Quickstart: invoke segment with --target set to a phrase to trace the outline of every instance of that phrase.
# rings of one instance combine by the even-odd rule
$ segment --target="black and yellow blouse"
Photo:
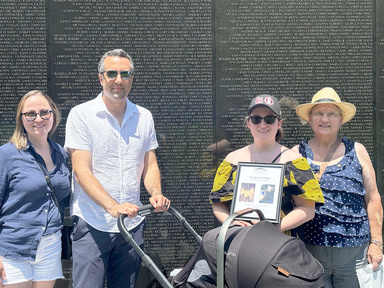
[[[294,195],[316,203],[316,205],[324,205],[324,200],[322,192],[318,182],[307,161],[305,158],[299,158],[286,163],[284,179],[281,218],[282,218],[294,209],[294,203],[291,196]],[[220,202],[224,203],[230,207],[233,196],[234,187],[235,183],[237,166],[230,163],[224,160],[217,170],[212,190],[209,199],[211,203],[215,203]]]

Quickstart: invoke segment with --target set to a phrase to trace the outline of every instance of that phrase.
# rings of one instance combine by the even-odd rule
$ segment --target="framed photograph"
[[[273,163],[259,163],[239,162],[236,174],[235,185],[232,203],[230,211],[231,214],[237,211],[247,208],[258,209],[262,211],[267,221],[274,223],[279,223],[280,217],[284,179],[285,164]],[[257,213],[255,212],[237,218],[237,219],[250,220],[254,220],[259,219]]]

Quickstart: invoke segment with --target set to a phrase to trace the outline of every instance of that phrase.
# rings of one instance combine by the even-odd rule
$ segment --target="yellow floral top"
[[[324,201],[323,194],[318,182],[307,161],[305,158],[299,158],[285,163],[285,170],[282,201],[281,218],[293,210],[294,204],[291,196],[294,195],[316,203],[316,205],[323,205]],[[217,170],[212,190],[209,197],[210,203],[221,202],[226,204],[230,207],[233,194],[236,176],[237,165],[234,165],[224,160]]]

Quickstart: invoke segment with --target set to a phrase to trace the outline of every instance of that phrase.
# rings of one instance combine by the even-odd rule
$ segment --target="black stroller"
[[[209,231],[201,238],[178,211],[171,206],[169,212],[178,219],[181,224],[194,236],[195,240],[200,246],[194,255],[183,269],[172,279],[168,280],[152,261],[134,241],[124,225],[124,219],[127,215],[121,215],[118,221],[118,227],[124,237],[142,258],[143,265],[150,270],[164,288],[181,287],[189,288],[196,287],[221,288],[228,287],[233,288],[256,287],[260,288],[279,287],[283,288],[292,287],[325,287],[322,276],[324,272],[322,265],[305,249],[304,243],[300,239],[288,236],[278,231],[270,222],[264,221],[264,215],[260,210],[246,209],[235,213],[229,216],[222,226]],[[257,212],[261,221],[255,225],[246,227],[233,226],[229,225],[235,218],[251,212]],[[140,215],[149,215],[153,209],[150,204],[139,209]]]
[[[128,216],[124,214],[121,214],[117,222],[120,233],[122,234],[124,238],[134,249],[142,259],[142,265],[148,268],[162,286],[166,288],[171,288],[173,287],[171,283],[156,265],[152,259],[146,254],[134,240],[132,236],[124,224],[124,219]],[[168,211],[170,213],[191,233],[196,243],[200,245],[202,241],[202,237],[198,234],[181,214],[176,209],[171,206]],[[142,216],[146,216],[152,213],[154,209],[152,205],[148,204],[139,208],[138,214]]]

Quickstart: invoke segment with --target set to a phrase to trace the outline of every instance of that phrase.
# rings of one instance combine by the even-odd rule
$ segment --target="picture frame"
[[[232,202],[230,210],[230,214],[246,208],[258,209],[262,211],[266,220],[272,223],[279,223],[280,219],[281,208],[284,180],[285,164],[277,163],[261,163],[239,162],[237,167],[235,183]],[[236,219],[249,220],[258,220],[259,218],[256,212],[252,212]]]

